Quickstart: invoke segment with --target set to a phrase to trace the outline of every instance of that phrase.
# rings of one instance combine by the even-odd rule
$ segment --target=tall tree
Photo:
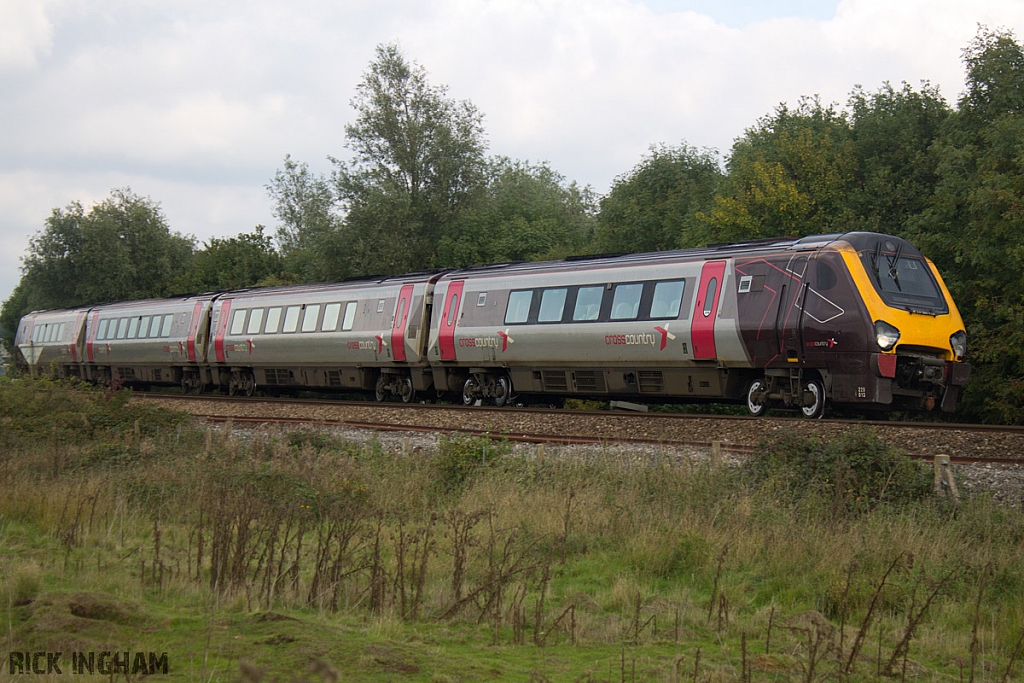
[[[683,144],[677,147],[652,146],[649,152],[631,172],[616,179],[609,194],[601,200],[595,239],[596,250],[603,252],[655,251],[698,245],[705,236],[696,214],[708,211],[723,179],[717,158],[713,153],[699,150]]]
[[[237,289],[263,285],[282,284],[290,279],[283,271],[283,259],[274,248],[271,238],[263,233],[264,226],[258,224],[252,233],[243,233],[231,238],[212,238],[199,250],[195,252],[187,269],[173,280],[168,286],[169,293],[180,294]]]
[[[974,371],[962,404],[968,416],[985,421],[1024,423],[1024,51],[1011,32],[982,29],[963,54],[967,70],[967,87],[956,114],[949,119],[941,139],[933,147],[939,179],[932,202],[910,226],[910,238],[938,263],[965,319]]]
[[[854,89],[848,102],[854,154],[856,159],[856,181],[849,190],[849,199],[857,228],[904,235],[909,221],[928,207],[938,182],[937,159],[931,148],[941,138],[945,124],[952,111],[936,89],[925,83],[918,92],[905,83],[898,91],[887,82],[877,92],[867,93],[860,87]]]
[[[376,58],[365,73],[352,102],[357,114],[355,122],[346,126],[347,146],[354,152],[351,160],[332,159],[337,195],[346,210],[345,223],[346,241],[355,245],[353,269],[357,272],[383,271],[398,272],[431,266],[436,246],[483,182],[485,145],[481,115],[470,102],[449,99],[446,87],[429,84],[424,67],[408,62],[395,44],[377,46]]]
[[[28,253],[23,262],[23,283],[27,292],[29,305],[35,308],[67,307],[104,301],[137,299],[163,295],[170,280],[188,265],[193,249],[193,240],[170,230],[158,204],[125,188],[112,190],[111,196],[86,211],[80,203],[74,201],[64,209],[54,208],[44,229],[30,240]]]
[[[281,222],[276,235],[287,270],[305,281],[322,281],[342,279],[350,275],[350,248],[346,248],[342,222],[335,210],[336,202],[333,186],[326,177],[311,172],[306,163],[295,161],[286,154],[283,168],[278,170],[266,188],[274,204],[273,214]]]
[[[458,267],[475,264],[509,261],[523,261],[560,258],[585,252],[592,239],[595,203],[589,188],[579,188],[545,164],[533,165],[499,156],[488,163],[486,185],[477,192],[474,201],[462,211],[440,240],[436,264],[443,267]]]
[[[711,210],[700,216],[707,226],[709,241],[731,241],[752,238],[808,235],[846,229],[854,223],[854,215],[849,200],[849,194],[856,170],[856,159],[847,115],[821,103],[817,98],[804,98],[794,110],[781,104],[773,115],[762,119],[735,143],[727,167],[729,176],[722,195],[717,198]]]

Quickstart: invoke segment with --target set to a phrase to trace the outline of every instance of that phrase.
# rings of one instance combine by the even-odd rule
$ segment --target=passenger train
[[[742,403],[755,417],[774,405],[819,418],[827,405],[953,411],[970,374],[963,321],[934,265],[906,240],[876,233],[852,232],[791,239],[773,239],[677,251],[495,265],[346,282],[226,291],[171,299],[123,302],[26,314],[15,339],[23,365],[93,382],[179,386],[188,394],[216,388],[233,394],[302,389],[366,390],[382,401],[447,395],[470,405],[487,400],[499,407],[529,397],[551,403],[568,396],[652,403],[707,401]]]

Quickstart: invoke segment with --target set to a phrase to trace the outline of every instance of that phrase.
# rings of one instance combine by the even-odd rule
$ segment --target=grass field
[[[194,427],[188,417],[127,403],[127,393],[87,390],[54,383],[3,380],[0,384],[0,589],[3,620],[0,680],[138,680],[153,667],[152,680],[225,681],[874,681],[1018,681],[1024,674],[1024,515],[977,498],[954,508],[929,496],[928,475],[863,432],[834,445],[784,439],[765,446],[739,470],[669,459],[625,461],[607,456],[527,458],[511,455],[508,446],[469,439],[444,441],[436,452],[397,453],[336,441],[317,431],[239,438]],[[76,652],[93,656],[95,674],[80,675]],[[60,672],[45,670],[58,651]]]

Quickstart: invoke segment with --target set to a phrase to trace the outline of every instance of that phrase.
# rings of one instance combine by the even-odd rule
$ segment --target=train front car
[[[909,243],[899,238],[870,233],[848,233],[842,240],[850,246],[841,248],[841,254],[856,283],[872,325],[871,330],[878,352],[872,352],[869,363],[872,377],[879,378],[880,399],[884,399],[887,387],[891,393],[893,402],[921,410],[930,410],[939,405],[944,413],[955,410],[961,388],[967,383],[971,368],[965,361],[967,342],[964,323],[942,279],[934,265]]]
[[[87,309],[75,309],[34,312],[22,317],[15,337],[16,365],[29,369],[33,373],[39,372],[50,373],[59,377],[82,377],[83,331]]]
[[[754,367],[763,369],[763,375],[755,373],[748,387],[746,402],[750,414],[759,415],[773,402],[798,407],[809,417],[821,416],[825,403],[867,407],[953,410],[971,370],[965,361],[966,341],[963,322],[934,265],[905,240],[875,233],[858,232],[801,238],[759,258],[736,258],[738,318],[745,347]]]

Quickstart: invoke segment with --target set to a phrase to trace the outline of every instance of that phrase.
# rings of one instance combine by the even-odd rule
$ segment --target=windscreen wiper
[[[889,264],[889,276],[893,281],[899,291],[902,291],[899,281],[898,270],[898,263],[902,253],[903,245],[900,243],[893,257],[887,257]]]

